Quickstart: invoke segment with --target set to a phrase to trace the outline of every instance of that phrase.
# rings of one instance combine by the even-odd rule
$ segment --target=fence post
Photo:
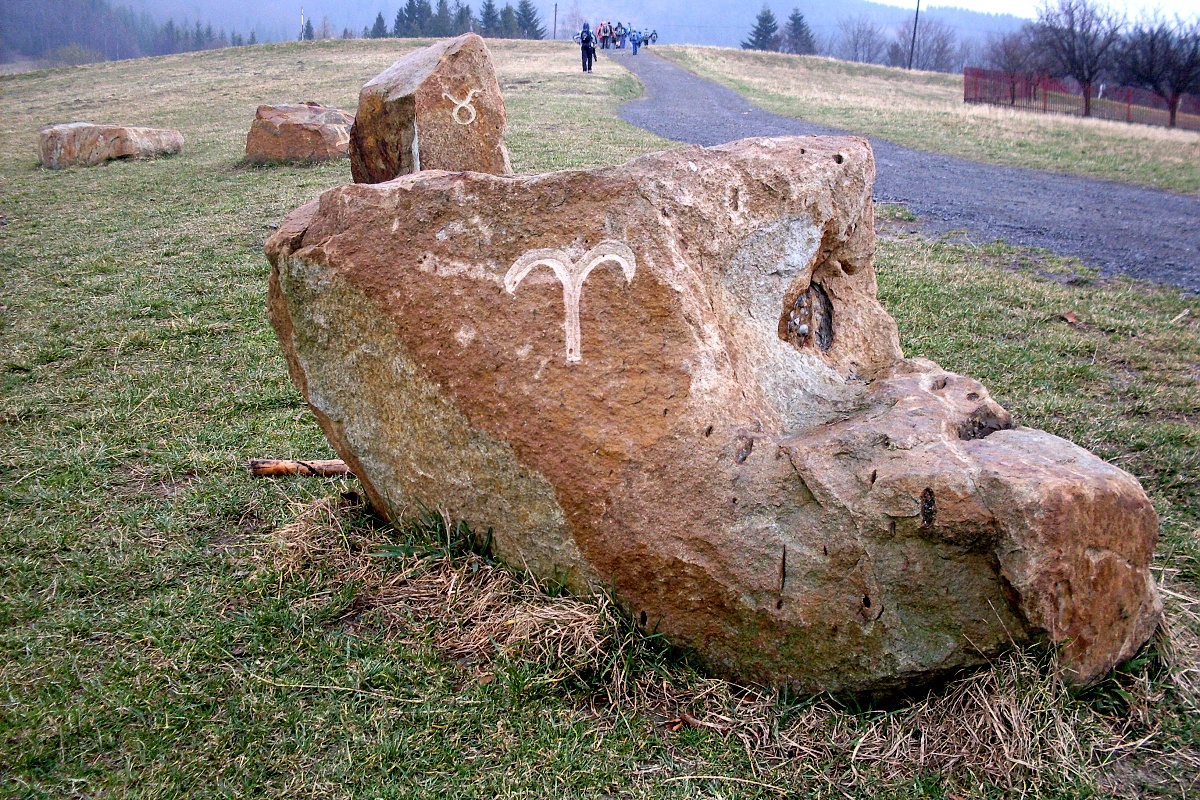
[[[1043,99],[1043,113],[1047,113],[1048,109],[1048,78],[1044,75],[1041,79],[1041,84]]]
[[[1127,107],[1126,120],[1128,124],[1132,122],[1132,87],[1126,87],[1127,103]]]

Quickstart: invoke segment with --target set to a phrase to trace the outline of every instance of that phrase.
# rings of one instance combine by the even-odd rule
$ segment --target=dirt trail
[[[1076,258],[1108,275],[1118,273],[1200,292],[1200,198],[1100,180],[978,163],[955,157],[912,150],[882,139],[870,138],[877,164],[876,201],[907,204],[932,233],[964,229],[977,244],[1000,239],[1012,244],[1034,246]],[[669,139],[708,146],[752,136],[846,133],[763,111],[733,91],[706,80],[644,50],[635,58],[627,51],[604,51],[638,76],[647,88],[643,97],[623,105],[619,113],[623,120]]]

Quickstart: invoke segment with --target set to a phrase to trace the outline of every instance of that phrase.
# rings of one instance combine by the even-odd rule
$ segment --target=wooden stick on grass
[[[353,475],[343,460],[306,460],[302,461],[281,459],[251,459],[249,464],[252,474],[257,477],[269,477],[287,475],[313,475],[324,476]]]

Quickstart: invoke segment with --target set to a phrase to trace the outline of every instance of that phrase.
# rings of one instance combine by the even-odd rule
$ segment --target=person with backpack
[[[632,28],[631,29],[628,34],[629,39],[632,49],[632,54],[637,56],[639,47],[642,41],[642,35],[640,31]]]
[[[626,28],[622,23],[618,22],[614,28],[613,31],[617,49],[624,49],[627,32]]]
[[[597,32],[600,39],[601,49],[609,49],[612,43],[613,30],[610,22],[605,21],[600,24],[600,28]]]
[[[580,44],[581,48],[581,55],[583,72],[588,73],[592,72],[593,64],[596,58],[595,36],[591,31],[587,22],[584,21],[582,31],[573,37],[576,42]]]

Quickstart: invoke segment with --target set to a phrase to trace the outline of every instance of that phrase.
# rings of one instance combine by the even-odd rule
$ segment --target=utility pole
[[[920,0],[917,0],[916,10],[914,18],[914,25],[908,61],[907,69],[912,70],[915,51],[915,45],[919,20],[919,12]]]
[[[556,34],[557,30],[557,9],[558,5],[556,2],[554,5],[554,13],[553,17],[554,21],[553,24],[553,28],[552,39],[556,40],[557,36]]]
[[[300,31],[299,35],[298,40],[302,41],[304,40],[305,24],[305,16],[303,7],[301,7],[300,12]]]

